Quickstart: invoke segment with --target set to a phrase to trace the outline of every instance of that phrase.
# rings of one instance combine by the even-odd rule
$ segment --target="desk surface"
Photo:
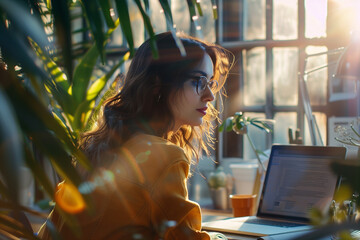
[[[233,215],[231,210],[218,210],[202,208],[202,220],[203,222],[207,222],[211,221],[220,220],[233,217]],[[249,236],[234,234],[226,233],[222,233],[230,240],[253,240],[258,238]]]

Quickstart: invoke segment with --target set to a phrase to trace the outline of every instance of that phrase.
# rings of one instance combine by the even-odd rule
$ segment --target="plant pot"
[[[225,210],[228,209],[229,205],[228,204],[229,202],[227,190],[225,187],[221,187],[214,189],[215,188],[210,188],[211,197],[213,202],[213,205],[215,209]]]

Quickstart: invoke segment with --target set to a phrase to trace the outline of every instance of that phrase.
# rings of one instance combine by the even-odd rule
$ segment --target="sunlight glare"
[[[336,6],[337,11],[341,14],[342,18],[340,19],[339,20],[343,26],[349,26],[349,28],[348,28],[351,32],[355,32],[360,30],[360,23],[359,25],[360,17],[360,13],[359,15],[360,9],[360,1],[358,0],[331,0]]]
[[[306,0],[305,3],[305,34],[306,38],[311,38],[326,37],[326,30],[327,8],[327,0],[317,0],[319,1]]]
[[[78,190],[75,186],[69,183],[63,182],[62,182],[57,185],[55,196],[54,198],[56,203],[60,206],[60,208],[69,213],[78,213],[84,210],[86,205],[84,200],[82,196]]]

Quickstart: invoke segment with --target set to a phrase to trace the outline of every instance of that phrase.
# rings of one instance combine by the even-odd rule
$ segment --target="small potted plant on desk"
[[[233,184],[233,180],[231,175],[225,173],[222,166],[218,166],[215,171],[211,172],[208,178],[208,184],[210,191],[211,196],[213,203],[215,209],[225,210],[229,208],[229,201],[228,197],[230,193],[231,195]]]
[[[260,154],[267,156],[266,154],[256,148],[251,138],[248,133],[248,126],[251,125],[255,127],[268,133],[273,132],[270,124],[274,124],[274,120],[270,119],[264,119],[247,117],[241,112],[237,112],[232,116],[228,117],[219,127],[220,132],[224,131],[224,130],[228,132],[233,131],[238,134],[246,136],[254,153],[255,153],[258,164],[257,177],[256,175],[255,185],[253,193],[260,197],[261,190],[262,192],[262,187],[266,171],[266,168],[260,158]],[[257,196],[257,204],[259,203],[259,199]]]

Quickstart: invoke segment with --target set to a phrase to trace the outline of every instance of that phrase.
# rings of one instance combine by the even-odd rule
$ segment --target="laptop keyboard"
[[[246,223],[255,224],[266,225],[270,226],[287,227],[292,227],[303,226],[306,224],[294,223],[290,222],[286,222],[270,220],[255,218],[251,219],[249,219],[245,221]]]

